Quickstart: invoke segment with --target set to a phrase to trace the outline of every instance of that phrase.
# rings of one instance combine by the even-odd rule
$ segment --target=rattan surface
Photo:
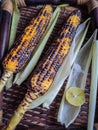
[[[24,117],[20,123],[17,127],[17,130],[66,130],[66,128],[59,123],[57,121],[57,115],[61,99],[63,94],[64,89],[63,85],[62,88],[55,99],[53,103],[51,104],[50,109],[42,108],[44,107],[40,106],[34,109],[27,111]],[[21,85],[23,86],[13,85],[13,87],[7,91],[4,92],[4,104],[3,102],[4,116],[3,121],[5,125],[7,124],[18,104],[19,104],[23,97],[26,92],[28,84],[25,83]],[[86,92],[86,101],[84,105],[82,106],[81,111],[75,121],[68,129],[69,130],[86,130],[87,125],[88,113],[89,101],[90,83],[90,78],[91,76],[89,71],[86,83],[85,94]],[[26,26],[28,25],[31,18],[36,16],[41,7],[34,7],[30,6],[32,7],[28,7],[22,8],[20,9],[21,15],[21,17],[19,23],[17,32],[17,36],[22,32],[25,27]],[[74,8],[72,7],[67,7],[66,9],[62,9],[60,16],[55,27],[49,40],[45,49],[47,49],[48,45],[53,39],[53,38],[60,29],[64,21],[66,21],[66,19],[68,15]],[[86,7],[84,7],[81,9],[82,13],[82,18],[83,20],[87,18],[88,16]],[[86,41],[88,39],[91,34],[91,29],[87,35]],[[97,114],[98,108],[98,101],[97,99],[96,112]],[[96,113],[95,123],[96,122],[98,122],[98,117]],[[65,83],[63,84],[66,84],[66,80]]]

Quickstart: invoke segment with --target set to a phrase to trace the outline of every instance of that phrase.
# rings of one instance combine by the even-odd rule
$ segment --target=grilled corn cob
[[[3,62],[4,74],[3,74],[1,79],[0,80],[0,92],[2,91],[8,79],[11,75],[12,73],[16,73],[23,69],[25,66],[30,57],[32,52],[38,43],[41,37],[45,31],[46,28],[49,23],[50,20],[52,16],[52,7],[48,5],[46,5],[39,14],[37,18],[33,20],[32,20],[29,26],[25,28],[24,32],[20,38],[16,42],[14,46],[5,58]]]
[[[30,88],[28,88],[27,92],[23,100],[15,112],[13,117],[12,117],[10,122],[6,130],[11,130],[15,129],[16,125],[19,123],[22,118],[24,114],[28,109],[34,100],[43,95],[49,88],[56,74],[56,73],[61,65],[64,59],[68,53],[70,49],[71,44],[77,28],[80,23],[81,18],[81,14],[79,10],[75,10],[69,17],[66,23],[63,27],[60,34],[58,35],[50,46],[46,53],[46,55],[41,59],[36,67],[33,72],[33,73],[30,78],[29,81]]]

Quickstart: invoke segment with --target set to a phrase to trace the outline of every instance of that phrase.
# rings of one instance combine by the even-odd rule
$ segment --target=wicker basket
[[[62,85],[62,88],[52,104],[51,103],[50,109],[46,109],[41,106],[38,107],[34,109],[27,111],[24,117],[20,123],[17,127],[16,130],[65,130],[67,129],[59,123],[57,121],[57,115],[60,103],[63,93],[64,88]],[[23,97],[26,92],[28,84],[27,86],[26,82],[24,83],[23,83],[21,87],[16,85],[15,85],[10,89],[8,91],[4,92],[4,102],[3,106],[4,112],[4,116],[3,121],[5,125],[8,123],[14,111],[17,107],[18,103],[19,104]],[[85,91],[86,95],[86,103],[82,106],[81,111],[78,116],[74,123],[66,130],[85,130],[87,129],[88,109],[89,103],[90,81],[90,73],[89,71],[86,83],[86,87]],[[32,17],[36,16],[41,7],[32,7],[32,6],[30,7],[20,8],[21,16],[18,27],[17,34],[18,35],[23,31],[24,27],[28,25],[29,22]],[[56,34],[56,33],[61,27],[63,23],[67,17],[74,9],[73,7],[65,7],[67,8],[62,8],[61,13],[58,20],[56,25],[53,31],[45,49],[47,49],[48,45]],[[82,18],[83,20],[87,18],[88,16],[86,6],[81,7],[83,8],[77,7],[81,9],[82,13]],[[91,34],[91,29],[87,35],[86,41],[88,39]],[[98,116],[96,115],[97,116],[95,120],[95,122],[98,122]],[[97,113],[98,107],[98,101],[97,104],[96,111]],[[53,8],[55,9],[55,5]],[[66,80],[65,83],[63,84],[66,84]]]

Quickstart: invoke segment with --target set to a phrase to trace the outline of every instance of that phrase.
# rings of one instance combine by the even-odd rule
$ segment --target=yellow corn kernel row
[[[49,22],[52,15],[52,10],[51,6],[45,6],[39,14],[37,18],[35,20],[31,21],[30,25],[29,26],[25,28],[24,32],[20,38],[20,39],[17,40],[14,47],[11,50],[6,57],[3,62],[3,66],[5,70],[6,69],[10,71],[15,72],[15,73],[20,71],[26,64],[32,52],[37,44],[38,44],[39,40],[44,32]]]
[[[10,74],[3,74],[0,80],[0,91],[2,91],[2,90],[5,85],[5,84],[10,76],[11,76],[12,73],[16,73],[23,69],[30,58],[31,55],[33,51],[39,42],[39,41],[46,29],[49,23],[52,16],[52,7],[48,5],[47,5],[43,7],[37,18],[33,19],[30,23],[30,25],[25,28],[24,32],[20,38],[16,41],[14,46],[13,47],[10,51],[5,58],[3,62],[3,67],[6,72]],[[7,78],[6,75],[9,75]]]
[[[64,25],[61,30],[61,33],[58,35],[57,36],[53,42],[49,47],[49,48],[43,58],[41,59],[36,67],[33,72],[29,81],[30,85],[30,89],[29,87],[28,90],[23,100],[20,105],[19,104],[17,111],[16,109],[15,113],[11,119],[11,120],[7,128],[7,130],[13,130],[20,121],[22,118],[24,114],[28,109],[34,100],[43,95],[49,88],[60,66],[61,66],[64,59],[68,53],[70,49],[71,44],[77,28],[80,23],[81,19],[81,14],[79,10],[75,10],[69,17],[67,21]]]

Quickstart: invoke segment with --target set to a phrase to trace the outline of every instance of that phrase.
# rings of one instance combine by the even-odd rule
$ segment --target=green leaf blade
[[[20,17],[20,13],[15,0],[13,0],[13,8],[14,6],[13,11],[12,18],[11,27],[9,40],[9,44],[8,48],[9,50],[14,43],[16,35],[17,28],[19,21]],[[8,89],[12,86],[13,82],[13,75],[8,81],[8,83],[6,85],[6,89]]]
[[[15,39],[17,28],[19,22],[20,16],[20,14],[16,3],[15,0],[13,0],[13,4],[14,8],[12,17],[12,21],[10,34],[9,43],[9,50],[10,48],[13,44]]]
[[[60,9],[57,7],[53,14],[52,19],[50,21],[49,25],[46,30],[37,47],[37,49],[36,49],[34,54],[33,54],[31,59],[30,62],[29,62],[24,70],[18,74],[19,75],[17,79],[17,76],[17,74],[15,79],[14,82],[15,83],[19,85],[26,79],[27,79],[27,78],[33,70],[39,59],[46,44],[48,40],[51,33],[52,32],[58,18],[60,13]]]
[[[97,89],[98,79],[98,40],[94,40],[96,41],[93,41],[92,52],[92,60],[91,75],[91,81],[90,92],[89,107],[88,122],[88,130],[92,130],[94,126],[94,120],[96,105],[97,91],[98,87]],[[97,36],[98,31],[97,29],[96,34]]]
[[[66,89],[68,89],[70,87],[80,87],[81,89],[85,89],[85,85],[88,71],[91,61],[92,53],[92,43],[94,39],[95,35],[95,33],[94,33],[84,46],[80,49],[80,51],[77,56],[71,71],[67,84],[65,88],[65,89],[62,100],[60,106],[58,114],[58,122],[62,123],[60,124],[65,124],[66,128],[67,127],[75,120],[78,115],[80,111],[80,107],[77,107],[77,108],[73,106],[72,106],[65,101],[65,95]]]
[[[72,64],[72,59],[73,57],[76,44],[78,44],[77,41],[78,40],[74,41],[73,40],[74,44],[73,42],[69,53],[65,59],[62,65],[58,71],[54,80],[51,86],[47,92],[42,96],[34,101],[31,106],[30,109],[32,109],[38,106],[43,103],[43,106],[47,108],[49,108],[50,103],[51,104],[58,93],[61,87],[64,82],[64,81],[68,76],[69,75]],[[86,23],[85,21],[85,27],[83,22],[81,32],[79,27],[79,33],[80,31],[79,35],[77,35],[78,38],[80,34],[80,37],[85,30],[87,33],[86,25],[88,21],[88,19]],[[86,34],[85,32],[83,36],[85,39],[84,35],[86,35]],[[82,42],[79,43],[82,45]]]

